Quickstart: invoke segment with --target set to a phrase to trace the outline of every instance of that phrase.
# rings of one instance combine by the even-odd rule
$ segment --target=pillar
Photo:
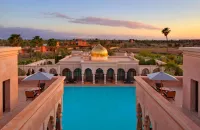
[[[106,74],[104,74],[104,84],[106,84]]]
[[[127,79],[127,72],[125,72],[125,79]]]
[[[74,75],[73,71],[71,72],[72,76],[71,78],[74,79]]]
[[[82,74],[82,84],[84,84],[84,74]]]
[[[93,74],[93,84],[95,84],[95,74]]]
[[[115,84],[117,84],[117,74],[115,74]]]

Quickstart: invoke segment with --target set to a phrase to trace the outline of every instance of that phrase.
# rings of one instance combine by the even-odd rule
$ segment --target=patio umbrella
[[[151,80],[156,80],[161,81],[161,85],[162,83],[162,81],[177,81],[179,80],[175,77],[164,72],[155,72],[157,73],[148,74],[147,77]]]
[[[40,85],[40,80],[51,80],[53,76],[53,74],[46,73],[42,72],[36,72],[38,73],[33,74],[29,76],[28,76],[21,81],[29,81],[38,80]]]

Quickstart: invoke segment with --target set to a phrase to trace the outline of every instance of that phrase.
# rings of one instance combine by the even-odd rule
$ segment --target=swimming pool
[[[135,87],[98,87],[99,86],[91,87],[77,87],[69,86],[64,88],[63,107],[63,117],[62,122],[63,130],[136,130],[136,96]]]

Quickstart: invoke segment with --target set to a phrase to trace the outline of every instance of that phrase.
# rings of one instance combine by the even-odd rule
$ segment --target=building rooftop
[[[37,88],[38,82],[39,81],[23,81],[21,80],[25,77],[19,77],[19,84],[18,95],[19,95],[18,99],[18,103],[17,105],[12,111],[8,112],[4,112],[3,116],[0,121],[0,129],[6,125],[7,126],[6,124],[12,122],[13,118],[20,118],[16,116],[20,113],[26,112],[24,111],[25,109],[23,108],[26,108],[30,103],[33,104],[33,102],[36,102],[36,99],[39,100],[41,100],[38,98],[42,98],[40,96],[45,94],[45,93],[47,89],[48,91],[49,87],[53,84],[52,83],[58,82],[57,81],[61,78],[63,77],[57,78],[54,77],[52,80],[48,81],[45,81],[46,85],[45,83],[46,90],[43,92],[37,97],[33,100],[29,99],[30,100],[26,100],[25,91],[28,90],[35,88]]]
[[[108,60],[102,61],[98,61],[101,62],[137,62],[135,60],[127,56],[110,56],[109,55]],[[89,58],[85,59],[81,56],[67,56],[61,60],[59,61],[63,62],[67,61],[68,62],[82,62],[80,61],[85,62],[99,62],[95,60],[96,61],[92,61],[89,56],[87,57]]]

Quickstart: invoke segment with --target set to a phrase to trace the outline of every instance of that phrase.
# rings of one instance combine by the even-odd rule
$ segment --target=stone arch
[[[150,118],[148,115],[146,115],[144,121],[144,129],[147,130],[153,130],[153,129]]]
[[[18,76],[25,76],[26,74],[26,72],[20,68],[18,68]]]
[[[72,79],[72,73],[70,69],[69,68],[65,68],[64,70],[63,68],[62,75],[65,76],[66,76],[66,80]]]
[[[96,68],[95,79],[99,81],[104,81],[104,73],[103,69],[99,68],[97,70]]]
[[[142,121],[143,123],[142,118],[142,109],[140,104],[138,102],[137,107],[137,130],[143,130],[143,128]]]
[[[155,68],[153,71],[153,73],[160,72],[160,68]]]
[[[118,80],[124,81],[125,77],[125,70],[121,68],[120,67],[117,71]]]
[[[148,76],[146,75],[150,73],[149,69],[146,68],[142,70],[142,74],[140,75],[144,76]]]
[[[52,61],[47,61],[47,65],[52,65],[53,64]]]
[[[82,80],[82,70],[80,68],[76,68],[73,73],[74,73],[74,79],[79,81]]]
[[[34,69],[30,68],[29,67],[27,74],[26,73],[27,76],[35,73]]]
[[[42,72],[46,72],[44,68],[40,68],[39,71]]]
[[[62,112],[62,108],[61,104],[58,104],[57,110],[56,113],[56,130],[61,130],[61,124]]]
[[[54,117],[52,116],[50,116],[47,126],[47,130],[53,130],[54,128]]]
[[[56,69],[55,68],[51,68],[49,72],[50,74],[54,74],[54,76],[57,76],[58,75]]]
[[[85,69],[85,75],[84,73],[85,77],[86,82],[92,82],[93,81],[93,77],[92,70],[90,68],[86,68],[88,69]]]
[[[106,79],[107,77],[107,81],[113,82],[115,77],[114,73],[115,75],[114,70],[115,69],[110,68],[107,70]]]
[[[130,68],[127,73],[127,80],[131,81],[134,80],[134,76],[136,76],[136,70],[132,68]]]

